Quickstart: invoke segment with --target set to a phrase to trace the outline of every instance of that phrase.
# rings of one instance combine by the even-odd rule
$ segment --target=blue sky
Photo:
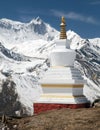
[[[100,0],[0,0],[0,19],[2,18],[6,18],[23,22],[28,22],[34,18],[38,17],[38,16],[44,21],[48,23],[52,26],[58,30],[60,30],[60,27],[59,27],[61,16],[65,16],[67,25],[67,30],[71,29],[72,30],[79,34],[81,37],[85,38],[89,38],[100,37]]]

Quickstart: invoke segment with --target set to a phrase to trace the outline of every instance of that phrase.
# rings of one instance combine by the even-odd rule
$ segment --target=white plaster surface
[[[56,47],[60,46],[64,46],[66,48],[70,49],[70,45],[71,41],[67,39],[60,39],[55,41]]]
[[[75,51],[70,49],[70,45],[71,41],[67,39],[60,39],[55,41],[56,46],[52,52],[51,53],[49,58],[50,58],[51,67],[52,66],[73,66],[76,55],[76,52]]]
[[[38,103],[54,103],[67,104],[76,104],[87,103],[87,99],[85,97],[71,98],[46,98],[48,97],[44,98],[42,97],[37,101],[35,102]]]
[[[75,51],[74,50],[64,49],[59,48],[59,49],[54,50],[50,55],[50,65],[53,66],[73,66],[76,55]]]
[[[83,95],[83,86],[85,82],[85,81],[81,75],[80,71],[74,68],[73,66],[76,55],[75,51],[70,49],[70,41],[65,39],[61,39],[54,42],[56,43],[56,47],[54,49],[51,53],[49,59],[50,57],[50,62],[51,66],[49,70],[48,70],[40,81],[40,85],[41,84],[43,89],[43,93],[40,98],[37,102],[42,103],[52,103],[69,104],[77,104],[86,103],[87,101],[85,97]],[[70,85],[76,85],[74,89],[72,86],[71,86]],[[79,87],[77,85],[83,85]],[[59,86],[59,87],[57,86],[58,84]],[[42,86],[45,85],[44,87]],[[62,86],[65,85],[67,86]],[[55,86],[56,84],[56,88]],[[68,86],[69,85],[69,88]]]
[[[42,88],[43,90],[44,95],[46,93],[55,94],[59,94],[57,95],[63,94],[64,96],[64,94],[77,95],[83,95],[83,88],[66,88],[60,87],[62,88],[56,87],[51,88],[49,87],[47,88],[45,87]]]
[[[80,71],[74,68],[70,67],[64,67],[60,68],[59,67],[55,68],[51,68],[46,72],[44,76],[40,81],[41,84],[62,84],[60,85],[65,84],[84,84],[85,82],[85,81],[81,75]]]

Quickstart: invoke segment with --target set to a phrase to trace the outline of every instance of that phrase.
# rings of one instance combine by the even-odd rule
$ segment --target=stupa
[[[45,111],[54,109],[67,108],[78,108],[87,107],[88,103],[89,104],[86,98],[83,94],[83,88],[85,81],[81,75],[80,71],[75,68],[74,67],[74,63],[76,55],[76,53],[74,50],[70,49],[70,43],[71,41],[67,39],[66,30],[66,26],[65,19],[66,18],[62,17],[60,26],[61,28],[60,35],[60,39],[55,41],[56,46],[49,56],[50,62],[50,67],[46,73],[45,71],[45,74],[43,78],[40,81],[41,87],[42,85],[43,93],[38,100],[34,102],[34,113],[39,113]]]

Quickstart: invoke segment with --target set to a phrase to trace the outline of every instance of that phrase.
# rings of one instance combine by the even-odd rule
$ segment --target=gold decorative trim
[[[60,34],[60,39],[67,39],[66,30],[66,25],[65,18],[63,16],[61,19],[61,24],[60,25],[61,29]]]
[[[83,88],[83,84],[41,84],[42,87],[48,87],[46,88],[51,87],[57,87],[60,88],[58,87],[63,88]]]
[[[51,95],[45,94],[47,95],[41,95],[42,98],[75,98],[84,97],[84,95],[74,95],[76,96],[70,95],[65,95],[67,96],[63,95]]]

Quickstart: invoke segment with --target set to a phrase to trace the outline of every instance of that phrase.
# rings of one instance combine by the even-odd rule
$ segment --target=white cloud
[[[65,18],[75,20],[81,21],[87,23],[95,24],[96,25],[100,25],[100,22],[93,18],[94,17],[89,16],[85,16],[78,13],[72,12],[67,12],[67,13],[55,10],[51,10],[52,14],[58,17],[64,16]]]

